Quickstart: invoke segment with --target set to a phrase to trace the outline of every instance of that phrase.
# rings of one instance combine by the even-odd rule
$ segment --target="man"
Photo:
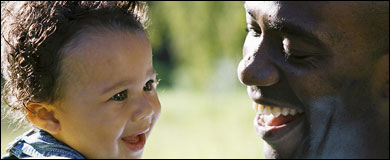
[[[265,157],[270,158],[389,158],[389,1],[385,2],[246,2],[245,6],[248,31],[243,50],[243,57],[238,68],[238,75],[241,82],[247,86],[248,94],[254,102],[254,108],[258,113],[254,121],[255,128],[260,138],[265,139]]]

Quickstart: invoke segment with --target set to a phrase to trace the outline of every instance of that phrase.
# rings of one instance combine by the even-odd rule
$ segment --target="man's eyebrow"
[[[252,19],[256,20],[256,16],[254,15],[253,11],[252,11],[248,9],[246,11],[252,18]]]
[[[306,42],[310,44],[313,44],[319,46],[324,47],[324,45],[321,40],[319,40],[315,33],[309,29],[306,28],[290,22],[285,20],[279,20],[281,21],[274,22],[270,22],[266,23],[267,28],[271,29],[272,30],[278,31],[287,35],[294,36],[292,37],[297,37]]]
[[[254,19],[256,20],[256,17],[253,11],[248,7],[246,1],[244,4],[244,8],[247,13]]]

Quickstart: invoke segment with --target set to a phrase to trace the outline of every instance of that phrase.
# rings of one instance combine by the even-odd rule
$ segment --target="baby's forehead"
[[[62,50],[75,53],[75,52],[79,52],[84,49],[90,49],[91,45],[104,45],[104,44],[113,40],[123,40],[127,38],[131,38],[135,35],[142,35],[146,36],[143,30],[137,30],[130,28],[121,28],[121,27],[117,25],[113,25],[107,24],[109,25],[100,25],[96,26],[86,25],[82,26],[68,41],[68,42],[64,44],[64,46]]]
[[[105,32],[107,33],[86,34],[78,40],[71,43],[79,43],[73,46],[68,44],[68,48],[64,50],[61,69],[65,77],[70,78],[79,82],[98,81],[109,79],[120,74],[129,74],[129,70],[143,70],[147,67],[152,65],[151,47],[147,38],[143,33],[131,32]],[[135,74],[144,72],[130,72]]]
[[[117,56],[121,56],[121,54],[115,54],[118,52],[112,52],[110,51],[121,49],[127,49],[132,50],[135,48],[128,48],[133,43],[141,43],[145,45],[149,45],[149,42],[144,32],[136,31],[109,30],[103,28],[99,29],[89,28],[80,31],[73,39],[66,44],[62,50],[63,60],[76,58],[77,59],[92,59],[96,58],[95,61],[104,60],[108,60],[111,58],[116,58]]]

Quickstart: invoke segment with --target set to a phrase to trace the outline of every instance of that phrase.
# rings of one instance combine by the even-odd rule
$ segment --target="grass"
[[[173,90],[159,91],[159,96],[162,107],[162,112],[160,117],[147,142],[142,158],[200,158],[263,158],[262,151],[262,142],[256,135],[252,123],[255,114],[251,107],[251,103],[246,93],[245,88],[242,91],[217,93],[206,93],[188,92]],[[18,130],[14,132],[10,132],[11,130],[6,123],[2,120],[1,129],[1,154],[5,154],[5,146],[24,131]]]

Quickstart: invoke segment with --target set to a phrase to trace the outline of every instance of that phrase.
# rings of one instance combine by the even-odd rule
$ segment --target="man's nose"
[[[254,51],[253,53],[249,53],[244,50],[244,56],[245,55],[239,64],[238,69],[238,76],[240,81],[244,84],[250,86],[254,85],[257,86],[270,86],[276,84],[279,80],[279,74],[277,69],[272,62],[269,56],[266,52],[267,50],[263,47],[265,46],[260,46],[258,50]]]
[[[137,99],[135,104],[134,105],[136,106],[136,110],[132,113],[131,119],[134,123],[135,122],[145,119],[151,119],[154,113],[153,106],[153,105],[147,98],[142,96]]]

